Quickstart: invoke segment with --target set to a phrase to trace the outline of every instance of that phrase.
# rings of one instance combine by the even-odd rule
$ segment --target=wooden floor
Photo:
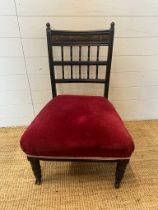
[[[115,209],[134,210],[154,210],[158,209],[158,121],[141,121],[137,122],[127,122],[126,125],[128,128],[134,139],[136,148],[128,167],[120,189],[115,189],[113,185],[115,168],[115,163],[89,163],[53,162],[42,162],[43,182],[41,186],[34,185],[34,178],[29,164],[19,146],[19,139],[25,128],[1,128],[0,131],[0,209],[17,210],[43,210],[47,209],[60,210],[111,210]]]

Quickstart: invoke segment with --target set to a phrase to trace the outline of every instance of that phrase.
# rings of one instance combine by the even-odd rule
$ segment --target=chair
[[[26,130],[22,136],[20,142],[22,150],[26,153],[27,158],[30,162],[36,180],[35,183],[40,185],[41,181],[41,175],[40,160],[61,161],[108,161],[117,162],[115,178],[115,188],[119,188],[122,179],[127,165],[134,150],[134,143],[123,122],[116,111],[114,107],[108,99],[110,73],[113,47],[114,29],[114,23],[111,23],[111,26],[109,30],[96,31],[71,31],[51,30],[49,22],[46,27],[49,61],[51,83],[53,98],[40,112]],[[60,83],[96,83],[104,85],[104,96],[68,95],[57,95],[57,85],[55,85]],[[107,47],[107,56],[105,60],[99,53],[102,47]],[[105,75],[103,79],[99,77],[99,67],[104,67]],[[60,59],[55,60],[53,54],[54,54],[56,47],[58,47]],[[69,60],[64,60],[64,50],[69,48]],[[96,50],[96,58],[92,60],[90,55],[94,46]],[[73,53],[76,48],[78,49],[79,58],[74,60]],[[91,78],[91,67],[96,67],[95,78]],[[69,79],[65,76],[66,70],[65,71],[66,66],[70,67]],[[60,79],[56,75],[59,66],[61,69],[62,75]],[[86,67],[86,77],[83,78],[82,70],[82,66]],[[86,59],[83,59],[83,48],[86,48],[87,55]],[[78,68],[78,78],[74,78],[74,74],[76,70],[76,65]],[[106,50],[101,50],[105,52]]]

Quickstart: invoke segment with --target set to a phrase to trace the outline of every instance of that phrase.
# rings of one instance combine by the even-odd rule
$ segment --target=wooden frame
[[[46,30],[47,36],[48,51],[49,61],[50,73],[52,92],[53,97],[56,97],[57,93],[56,83],[97,83],[104,84],[104,97],[108,98],[109,86],[110,75],[112,56],[113,47],[114,31],[114,23],[111,23],[111,27],[109,30],[97,31],[82,31],[78,32],[70,31],[63,31],[51,30],[49,22],[46,24],[47,28]],[[93,161],[112,162],[117,162],[115,177],[115,188],[119,188],[122,179],[127,165],[130,159],[103,160],[83,159],[53,159],[30,157],[28,156],[27,158],[31,165],[35,178],[35,184],[41,184],[42,177],[41,173],[40,160],[47,161]],[[52,46],[61,46],[61,61],[54,61],[53,57],[53,53]],[[108,46],[108,51],[107,60],[99,60],[99,46]],[[98,78],[98,65],[102,65],[106,66],[106,76],[103,80]],[[97,46],[97,56],[96,61],[90,61],[90,46]],[[73,61],[72,56],[73,52],[72,51],[72,46],[79,46],[79,61]],[[81,46],[88,46],[88,50],[87,61],[81,61]],[[55,79],[55,73],[54,66],[62,66],[62,79]],[[92,80],[89,76],[89,67],[92,65],[96,65],[96,78]],[[70,61],[64,61],[64,46],[70,46]],[[68,65],[71,66],[71,75],[69,79],[65,79],[64,74],[64,66]],[[78,64],[79,68],[79,78],[73,78],[73,66]],[[85,80],[81,76],[81,66],[87,65],[87,77]]]
[[[126,167],[129,161],[129,159],[125,159],[109,160],[104,160],[82,159],[50,159],[39,158],[31,157],[27,157],[27,158],[31,165],[33,173],[34,173],[35,179],[35,184],[36,184],[40,185],[42,181],[42,177],[40,163],[41,160],[46,161],[76,161],[97,162],[115,162],[117,163],[115,175],[115,185],[114,183],[115,188],[119,188],[126,169]]]

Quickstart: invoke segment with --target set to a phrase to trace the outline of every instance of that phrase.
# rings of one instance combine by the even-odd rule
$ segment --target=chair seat
[[[134,149],[134,143],[123,122],[113,106],[106,98],[99,96],[87,96],[65,95],[59,95],[50,101],[41,111],[26,130],[23,135],[20,142],[23,150],[28,156],[34,156],[48,158],[56,158],[60,157],[67,158],[103,158],[107,159],[124,158],[130,158],[131,155]]]

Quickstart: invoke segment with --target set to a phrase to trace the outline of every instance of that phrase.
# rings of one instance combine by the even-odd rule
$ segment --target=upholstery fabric
[[[20,142],[22,149],[27,155],[57,157],[103,157],[126,158],[130,157],[134,149],[134,143],[123,122],[116,111],[114,107],[106,98],[99,96],[88,96],[66,95],[59,95],[53,99],[43,108],[23,134]]]

